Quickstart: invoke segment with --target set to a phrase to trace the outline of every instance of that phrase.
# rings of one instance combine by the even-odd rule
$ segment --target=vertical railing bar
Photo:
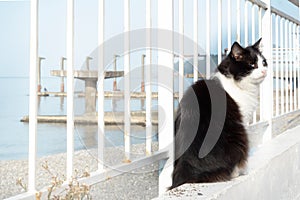
[[[287,51],[288,45],[288,20],[285,20],[285,46],[284,44],[285,48],[284,47],[285,55],[285,92],[286,98],[285,111],[286,113],[289,112],[289,98],[288,81],[288,55]]]
[[[195,83],[198,79],[198,0],[194,0],[193,3],[193,40],[194,44],[193,51],[193,73],[194,81]]]
[[[285,95],[284,90],[284,66],[283,62],[284,58],[284,35],[283,37],[284,31],[284,20],[281,16],[280,21],[280,46],[281,48],[280,55],[281,53],[280,58],[281,63],[280,68],[280,90],[281,102],[280,100],[281,106],[281,115],[284,114],[285,99],[284,96]]]
[[[297,24],[293,23],[293,27],[292,38],[293,41],[292,42],[293,47],[292,48],[293,64],[293,89],[294,105],[294,110],[298,109],[297,108],[297,100],[296,96],[297,98],[296,82],[296,25]]]
[[[28,191],[33,193],[36,189],[36,164],[37,142],[37,79],[38,57],[38,4],[38,0],[31,0],[30,7],[30,85],[29,108],[29,144],[28,149],[29,147],[28,162]]]
[[[276,116],[280,115],[279,114],[279,82],[278,78],[279,74],[279,22],[279,17],[276,13],[275,15],[275,51],[276,55],[275,56],[276,62],[275,67],[276,65],[275,78],[275,94],[276,92],[275,104]]]
[[[222,0],[218,0],[218,64],[220,64],[222,60]]]
[[[73,72],[74,66],[74,0],[68,0],[67,3],[67,178],[70,180],[73,174],[73,167],[74,147],[74,76]]]
[[[254,44],[256,39],[255,34],[255,4],[252,3],[251,14],[251,29],[252,33],[251,31],[252,39],[252,43]]]
[[[241,27],[241,16],[240,11],[241,7],[240,2],[242,1],[238,0],[236,1],[237,9],[237,14],[236,16],[237,20],[236,24],[237,22],[236,28],[237,28],[236,32],[237,30],[236,35],[236,41],[240,43],[241,41],[240,34],[241,30],[240,25]]]
[[[147,155],[151,155],[152,151],[152,146],[151,148],[152,142],[152,122],[151,109],[152,105],[151,78],[152,57],[151,46],[151,30],[152,26],[151,21],[151,0],[146,0],[146,84],[145,88],[146,96],[146,153]]]
[[[105,76],[104,69],[104,42],[105,20],[105,0],[99,0],[98,11],[98,54],[99,52],[98,59],[98,89],[97,87],[98,95],[98,170],[100,171],[104,169],[104,160],[105,134],[104,113],[104,80]]]
[[[211,19],[210,14],[210,1],[206,1],[206,79],[209,79],[210,77],[210,67],[211,69],[210,64],[211,66],[210,61],[210,56],[211,58],[210,53],[210,17]]]
[[[184,89],[184,0],[179,0],[179,101],[180,101],[183,95]]]
[[[297,32],[297,28],[298,24],[296,22],[294,25],[294,42],[293,40],[294,46],[293,44],[294,50],[293,48],[294,54],[294,99],[295,103],[294,104],[295,110],[299,109],[298,104],[299,106],[298,96],[299,96],[297,87],[299,87],[298,82],[298,54],[298,50],[297,46],[298,46]],[[299,9],[299,15],[300,13],[300,7]]]
[[[254,44],[256,39],[255,34],[255,4],[252,3],[251,12],[251,34],[252,38],[251,39],[253,44]],[[257,121],[257,116],[256,118],[257,113],[255,110],[253,113],[253,123],[256,123]]]
[[[227,9],[227,25],[228,33],[227,31],[228,43],[228,52],[230,52],[231,44],[232,43],[231,40],[231,0],[228,0]]]
[[[258,7],[258,30],[259,38],[262,37],[262,8],[260,7]],[[262,107],[263,103],[263,99],[261,98],[260,99],[260,103],[259,108],[260,114],[260,122],[262,118],[261,117],[262,115],[263,117],[263,112],[264,108]],[[259,93],[260,97],[261,97],[263,92],[264,92],[263,89],[263,85],[260,85],[260,95]],[[270,40],[270,38],[266,39],[269,40]],[[271,101],[272,105],[274,104]],[[271,61],[271,58],[270,59]],[[272,94],[273,96],[273,93]]]
[[[244,37],[245,41],[245,46],[249,45],[248,44],[248,0],[245,0],[244,5],[244,21],[245,19],[244,24],[244,28],[245,26],[244,30],[245,38]]]
[[[298,95],[298,109],[300,109],[300,62],[299,64],[300,60],[300,43],[299,45],[300,39],[300,26],[298,25],[297,24],[296,33],[297,31],[296,35],[297,34],[296,46],[297,52],[296,50],[297,54],[297,70],[298,74],[297,75]]]
[[[158,51],[158,65],[159,69],[158,78],[158,115],[159,145],[159,150],[167,150],[169,154],[169,158],[166,162],[162,171],[159,176],[159,194],[164,193],[171,184],[172,181],[171,176],[173,170],[174,156],[174,90],[173,85],[174,87],[174,56],[173,58],[174,51],[173,47],[174,21],[173,8],[174,10],[173,0],[164,0],[162,1],[158,1],[158,9],[157,14],[159,19],[157,23],[158,29],[163,30],[167,35],[161,33],[160,31],[157,36],[157,41],[158,45],[164,44],[164,48],[162,51]]]
[[[270,67],[268,68],[268,72],[269,74],[261,85],[261,91],[264,91],[260,93],[261,102],[260,107],[262,111],[261,113],[260,120],[263,120],[268,122],[268,126],[265,130],[263,136],[263,143],[267,142],[267,141],[271,140],[272,136],[272,131],[273,101],[273,67],[272,48],[273,44],[272,33],[272,29],[271,0],[267,0],[263,1],[267,4],[267,8],[262,15],[262,8],[259,9],[259,21],[260,19],[259,28],[259,33],[262,38],[265,38],[263,48],[264,55],[270,60]]]
[[[123,161],[128,162],[130,162],[130,154],[131,146],[130,135],[131,123],[130,102],[130,0],[124,0],[124,81],[124,132],[125,160]]]
[[[262,35],[262,8],[260,7],[258,7],[258,18],[260,22],[258,25],[258,29],[259,37],[263,36]]]
[[[289,98],[290,96],[289,108],[290,112],[293,111],[293,100],[292,96],[293,91],[292,84],[292,72],[293,74],[292,69],[293,66],[292,61],[292,54],[291,50],[292,46],[292,28],[291,26],[292,22],[290,21],[288,25],[289,27],[289,44],[288,51],[289,59],[288,57],[289,67],[289,82],[290,80],[289,89]]]
[[[293,42],[292,44],[293,40],[293,22],[291,21],[289,21],[289,49],[288,47],[289,55],[289,85],[290,95],[289,93],[290,103],[290,112],[294,111],[293,110],[294,101],[293,94],[294,93],[293,90]]]

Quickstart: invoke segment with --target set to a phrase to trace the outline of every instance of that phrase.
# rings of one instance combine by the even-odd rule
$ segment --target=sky
[[[29,56],[30,4],[29,0],[0,0],[0,77],[27,77],[29,73]],[[40,0],[39,7],[39,55],[46,58],[42,64],[42,76],[50,76],[50,69],[59,69],[59,64],[61,56],[66,56],[66,0]],[[98,0],[75,0],[75,68],[80,69],[84,64],[85,58],[93,52],[97,46],[97,12]],[[105,38],[107,39],[122,33],[123,29],[123,0],[106,0],[106,23]],[[131,29],[145,28],[145,0],[131,0]],[[288,13],[295,18],[299,18],[299,14],[298,9],[286,0],[272,0],[272,5],[277,8]],[[192,26],[193,22],[192,13],[192,1],[185,1],[185,34],[192,39],[193,33]],[[201,26],[205,21],[205,0],[199,0],[199,46],[205,46],[205,31]],[[211,21],[212,25],[212,38],[216,37],[217,31],[215,31],[216,18],[212,17]],[[211,16],[214,16],[216,12],[216,0],[211,0]],[[224,31],[226,33],[226,12],[222,15]],[[178,31],[178,16],[175,15],[174,29]],[[175,14],[178,10],[178,0],[174,0],[174,5]],[[216,43],[212,39],[212,52],[217,48]],[[153,0],[153,11],[157,3],[157,0]],[[157,20],[154,16],[153,21],[153,26],[156,25]],[[223,6],[226,6],[228,0],[223,0]],[[222,47],[226,47],[226,40],[224,39]],[[233,11],[236,6],[232,3]],[[232,23],[236,20],[233,16]]]

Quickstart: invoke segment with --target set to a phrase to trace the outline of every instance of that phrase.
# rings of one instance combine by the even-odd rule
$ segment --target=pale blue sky
[[[28,76],[29,70],[29,26],[30,2],[25,0],[13,1],[0,1],[0,77],[21,76]],[[66,20],[66,0],[40,0],[39,42],[39,55],[47,58],[43,63],[42,76],[50,76],[49,70],[58,67],[60,57],[66,55],[65,41],[66,37],[65,28]],[[97,8],[98,0],[75,0],[75,65],[79,69],[85,59],[97,46]],[[106,22],[107,26],[105,34],[106,39],[123,32],[123,0],[108,0],[106,3]],[[131,29],[145,28],[145,0],[131,0]],[[285,0],[272,0],[272,5],[288,13],[298,19],[298,9]],[[185,1],[185,25],[186,23],[185,32],[188,37],[192,37],[192,1]],[[205,46],[205,30],[201,28],[200,24],[204,23],[205,9],[205,0],[199,1],[199,42],[200,46]],[[212,16],[216,15],[216,9],[214,6],[217,0],[212,0]],[[214,29],[214,25],[212,25],[212,39],[217,33]],[[175,0],[175,14],[178,9],[178,0]],[[212,41],[212,50],[216,49],[216,43]],[[157,5],[157,0],[153,0],[153,9]],[[223,20],[224,33],[226,30],[226,21]],[[212,18],[212,24],[216,24],[216,19]],[[175,31],[178,30],[178,26],[175,22]],[[223,0],[225,7],[228,1]],[[153,26],[157,23],[154,17]],[[222,46],[225,47],[226,41],[225,39]],[[225,19],[226,13],[224,13],[223,19]],[[233,25],[236,20],[233,18]],[[175,21],[178,20],[175,15]]]

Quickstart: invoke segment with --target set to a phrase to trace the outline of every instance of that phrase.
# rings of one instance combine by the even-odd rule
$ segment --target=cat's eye
[[[268,65],[266,60],[265,58],[262,62],[263,66],[266,67]]]
[[[252,63],[250,64],[252,68],[258,68],[258,67],[257,63]]]

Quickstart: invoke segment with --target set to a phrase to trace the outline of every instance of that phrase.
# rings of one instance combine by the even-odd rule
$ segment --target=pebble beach
[[[154,163],[144,167],[109,179],[91,186],[90,194],[93,199],[151,199],[158,196],[158,163]],[[3,160],[0,163],[0,172],[1,176],[0,185],[0,199],[4,199],[24,192],[21,186],[17,185],[17,181],[20,177],[23,183],[27,185],[28,171],[28,160],[11,160],[7,161]],[[37,163],[37,191],[48,187],[51,183],[51,178],[53,174],[59,177],[63,177],[66,173],[66,154],[64,153],[38,158]],[[79,174],[87,170],[90,172],[96,171],[97,167],[97,153],[96,149],[92,149],[88,150],[82,150],[74,152],[74,169],[78,170]],[[105,149],[104,158],[105,167],[115,166],[122,163],[124,156],[124,152],[122,147],[109,147]],[[137,144],[132,146],[132,151],[131,158],[133,159],[145,156],[145,144]],[[48,164],[50,173],[41,166],[46,164]],[[153,144],[153,150],[157,150],[158,146],[157,144]]]

